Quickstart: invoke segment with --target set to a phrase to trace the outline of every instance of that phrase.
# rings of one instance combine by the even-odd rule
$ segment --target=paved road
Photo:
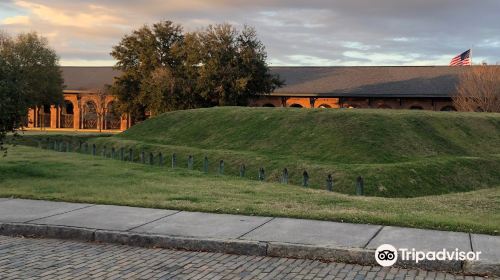
[[[479,277],[468,277],[436,272],[428,272],[421,270],[393,269],[384,269],[380,267],[364,266],[339,263],[324,263],[316,261],[265,257],[243,256],[215,253],[178,251],[162,249],[151,249],[132,247],[121,245],[101,244],[49,239],[40,239],[18,238],[0,236],[0,279],[158,279],[483,279]]]

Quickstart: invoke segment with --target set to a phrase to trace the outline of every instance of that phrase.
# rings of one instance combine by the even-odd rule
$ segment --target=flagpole
[[[471,67],[473,65],[472,54],[472,50],[473,46],[471,46],[470,51],[470,57]]]

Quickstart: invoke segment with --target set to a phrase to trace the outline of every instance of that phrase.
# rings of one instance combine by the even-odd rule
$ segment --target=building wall
[[[451,98],[324,98],[302,97],[290,97],[268,96],[264,96],[250,101],[250,106],[259,107],[291,107],[314,108],[364,108],[387,109],[416,109],[440,111],[444,108],[454,109]]]
[[[363,108],[386,109],[416,109],[437,111],[441,111],[446,108],[454,108],[451,98],[343,98],[340,102],[341,108]]]
[[[117,116],[113,114],[111,109],[113,102],[117,100],[114,96],[106,95],[102,101],[96,93],[90,92],[74,92],[68,91],[63,94],[64,98],[64,102],[60,106],[50,105],[50,109],[49,113],[43,114],[43,112],[48,112],[47,108],[43,106],[29,109],[28,116],[28,128],[40,128],[57,129],[61,128],[77,130],[83,129],[94,130],[126,130],[129,126],[128,115]],[[72,114],[66,110],[67,103],[72,105]],[[93,105],[96,109],[94,114],[93,110],[89,110]],[[104,112],[104,115],[97,114],[97,112]],[[44,120],[50,118],[49,122]]]
[[[339,108],[339,98],[327,98],[305,97],[290,97],[268,96],[263,96],[258,98],[257,98],[250,101],[250,106],[255,107],[292,107],[315,108]]]

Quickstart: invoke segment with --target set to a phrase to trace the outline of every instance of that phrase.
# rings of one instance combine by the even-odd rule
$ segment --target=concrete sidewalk
[[[373,225],[355,224],[295,219],[217,214],[117,206],[0,198],[0,235],[20,235],[76,239],[90,241],[118,243],[138,246],[167,248],[240,254],[314,259],[349,262],[370,265],[375,264],[374,251],[380,244],[390,244],[398,248],[413,248],[424,251],[438,251],[444,248],[452,251],[456,248],[465,251],[481,251],[480,262],[444,261],[422,262],[418,264],[398,261],[397,265],[444,271],[478,274],[500,274],[500,237],[486,235]]]

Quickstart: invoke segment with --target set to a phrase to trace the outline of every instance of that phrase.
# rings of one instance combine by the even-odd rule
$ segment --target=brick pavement
[[[35,239],[0,236],[0,279],[136,279],[356,279],[485,279],[480,277],[465,276],[414,269],[382,268],[375,266],[366,266],[338,263],[326,263],[309,260],[235,255],[216,253],[195,252],[160,249],[151,249],[109,244],[101,244],[49,239]]]

